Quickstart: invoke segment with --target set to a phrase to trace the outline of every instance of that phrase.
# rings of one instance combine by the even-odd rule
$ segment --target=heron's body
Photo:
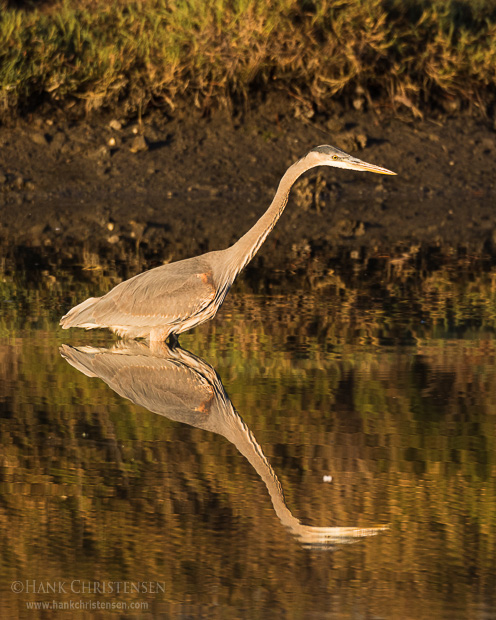
[[[232,283],[220,277],[214,266],[223,260],[220,255],[227,251],[214,252],[158,267],[140,274],[118,285],[101,298],[90,298],[74,308],[63,320],[63,328],[74,326],[68,322],[77,319],[77,326],[88,329],[108,327],[120,336],[126,338],[149,338],[153,341],[164,341],[172,334],[177,335],[212,318],[222,303]]]
[[[384,174],[395,174],[387,169],[363,162],[331,146],[321,146],[315,148],[289,168],[283,176],[271,205],[254,226],[231,247],[158,267],[140,274],[118,285],[102,297],[88,299],[72,309],[62,318],[60,323],[64,329],[79,327],[88,329],[108,328],[124,338],[146,338],[152,341],[164,341],[168,338],[176,339],[179,334],[212,318],[220,307],[237,275],[256,253],[275,225],[286,205],[291,187],[299,176],[311,168],[322,165],[376,172]]]

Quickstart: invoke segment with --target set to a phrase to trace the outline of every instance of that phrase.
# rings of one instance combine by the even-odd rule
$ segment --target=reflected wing
[[[169,349],[165,357],[152,356],[144,347],[129,347],[125,349],[109,349],[89,347],[71,347],[63,344],[60,349],[61,356],[70,364],[88,377],[99,377],[120,395],[149,410],[172,419],[196,426],[203,427],[207,421],[213,405],[218,397],[210,379],[216,379],[216,374],[208,365],[192,355],[179,349],[173,350]],[[190,365],[191,358],[194,365]]]

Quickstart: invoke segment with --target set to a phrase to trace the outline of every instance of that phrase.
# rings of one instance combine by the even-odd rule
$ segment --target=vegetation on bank
[[[486,112],[494,100],[496,77],[496,3],[492,0],[275,0],[269,3],[255,0],[212,0],[208,2],[161,0],[136,0],[108,3],[101,0],[57,1],[46,4],[33,2],[22,8],[4,8],[0,14],[0,104],[4,114],[22,111],[47,101],[65,105],[83,102],[87,110],[124,102],[131,112],[153,103],[173,109],[185,100],[205,109],[213,105],[241,103],[256,91],[281,90],[303,104],[325,109],[336,97],[359,108],[372,100],[394,108],[407,107],[416,114],[427,104],[453,111],[466,104]]]

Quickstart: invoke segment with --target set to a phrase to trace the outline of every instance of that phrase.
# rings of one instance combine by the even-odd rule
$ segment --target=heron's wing
[[[152,269],[122,283],[100,299],[92,308],[92,317],[97,325],[144,325],[144,318],[148,326],[159,326],[180,322],[199,312],[213,301],[216,292],[210,264],[205,260],[192,259]]]

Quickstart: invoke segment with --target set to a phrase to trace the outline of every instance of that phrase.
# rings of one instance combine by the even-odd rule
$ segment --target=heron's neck
[[[311,167],[302,159],[291,166],[282,177],[275,195],[271,204],[264,214],[248,232],[244,235],[232,246],[227,251],[231,254],[232,276],[234,278],[254,256],[274,227],[286,206],[291,188],[295,181],[307,170]]]

